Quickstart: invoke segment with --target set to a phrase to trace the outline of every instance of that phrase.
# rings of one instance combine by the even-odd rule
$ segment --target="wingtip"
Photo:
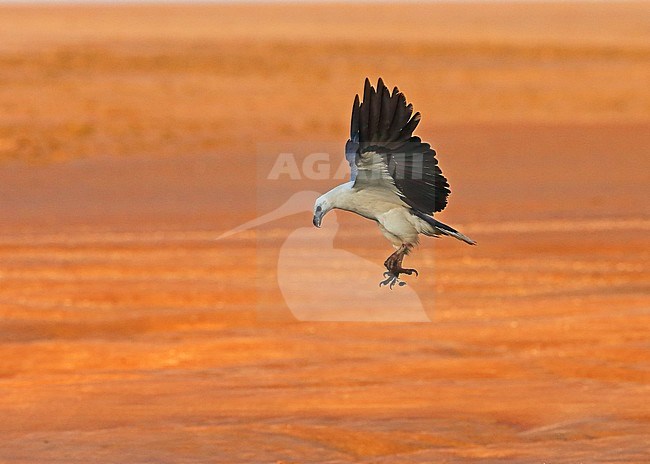
[[[365,102],[369,101],[370,98],[374,91],[374,89],[371,83],[370,82],[369,78],[366,77],[364,84],[363,100],[365,104]]]
[[[460,239],[471,246],[476,246],[477,244],[477,242],[476,241],[461,233],[458,233]]]

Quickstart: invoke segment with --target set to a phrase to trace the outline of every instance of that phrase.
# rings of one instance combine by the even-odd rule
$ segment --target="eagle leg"
[[[392,289],[395,284],[402,286],[406,285],[406,283],[399,280],[399,275],[402,274],[410,275],[414,274],[418,277],[418,273],[416,269],[406,268],[402,268],[402,263],[404,256],[410,251],[411,246],[404,244],[396,251],[388,257],[384,264],[387,270],[384,274],[385,280],[381,281],[379,285],[382,286],[388,285]]]

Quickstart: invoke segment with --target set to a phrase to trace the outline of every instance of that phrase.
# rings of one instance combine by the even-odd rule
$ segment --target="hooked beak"
[[[322,219],[322,213],[315,213],[313,217],[313,225],[318,228],[320,228]]]

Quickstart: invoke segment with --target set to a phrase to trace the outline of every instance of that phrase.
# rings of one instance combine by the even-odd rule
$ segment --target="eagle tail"
[[[433,235],[444,235],[453,237],[466,243],[470,245],[476,245],[477,242],[451,227],[439,221],[428,215],[416,210],[412,210],[414,214],[418,217],[422,219],[435,229]]]

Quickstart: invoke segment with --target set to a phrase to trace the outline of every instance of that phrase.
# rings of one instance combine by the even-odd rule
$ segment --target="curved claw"
[[[379,284],[380,287],[388,285],[391,290],[395,285],[402,286],[406,285],[406,282],[404,282],[399,279],[399,275],[402,274],[411,275],[415,273],[416,277],[420,275],[416,269],[408,268],[397,268],[392,271],[387,271],[383,273],[385,280],[381,281]]]
[[[399,278],[399,274],[393,274],[389,272],[385,272],[383,276],[387,278],[386,279],[380,282],[379,285],[380,287],[388,285],[391,290],[393,289],[393,288],[396,284],[401,287],[406,285],[406,282],[400,280]]]
[[[385,272],[383,276],[387,278],[386,279],[380,282],[379,285],[381,287],[387,285],[388,285],[391,290],[393,290],[392,289],[396,283],[401,286],[406,283],[400,282],[398,276],[389,272]]]

